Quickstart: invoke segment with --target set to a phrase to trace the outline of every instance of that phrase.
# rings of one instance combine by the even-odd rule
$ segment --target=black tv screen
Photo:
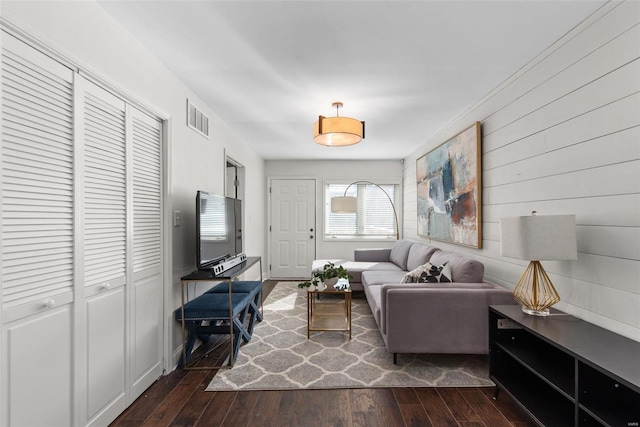
[[[241,226],[242,220],[241,201],[236,199],[208,193],[203,191],[198,191],[196,198],[196,235],[197,269],[208,269],[242,252],[242,239]]]

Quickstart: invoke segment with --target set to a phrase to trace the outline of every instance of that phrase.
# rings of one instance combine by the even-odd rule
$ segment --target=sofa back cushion
[[[454,253],[438,250],[431,255],[430,262],[434,265],[438,266],[442,265],[447,261],[451,267],[452,279],[453,282],[471,283],[479,283],[483,282],[484,270],[484,265],[479,261]]]
[[[390,257],[390,261],[395,264],[403,270],[407,270],[407,260],[410,248],[414,243],[406,240],[397,240],[391,250]]]
[[[439,250],[437,247],[422,243],[413,243],[409,251],[407,261],[407,270],[410,271],[414,270],[420,266],[426,264],[430,259],[432,255],[435,251]]]

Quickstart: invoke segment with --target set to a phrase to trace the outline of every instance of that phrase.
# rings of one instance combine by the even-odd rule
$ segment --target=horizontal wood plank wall
[[[485,263],[485,279],[513,289],[527,263],[500,256],[500,217],[527,215],[534,209],[542,214],[575,214],[577,219],[578,261],[545,261],[544,265],[562,298],[557,308],[636,340],[640,341],[640,197],[640,3],[635,1],[609,3],[557,42],[510,79],[414,152],[404,163],[404,237],[414,240],[429,241],[417,235],[416,160],[475,121],[482,121],[483,156],[483,249],[479,250],[433,241],[436,246],[472,256]]]

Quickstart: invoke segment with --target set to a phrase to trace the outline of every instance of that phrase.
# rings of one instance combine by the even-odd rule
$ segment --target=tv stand
[[[226,259],[222,262],[216,265],[212,268],[212,272],[215,277],[234,267],[243,262],[247,260],[246,254],[242,253]]]
[[[640,343],[624,337],[572,316],[553,309],[548,317],[531,316],[523,313],[519,305],[489,306],[490,372],[490,377],[502,391],[508,395],[531,416],[538,426],[640,426]]]

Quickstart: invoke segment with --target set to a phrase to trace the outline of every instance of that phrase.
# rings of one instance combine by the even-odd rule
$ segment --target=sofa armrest
[[[418,285],[383,285],[382,296],[381,330],[386,337],[387,348],[394,353],[443,353],[488,354],[488,305],[514,304],[512,291],[485,283],[479,284],[477,289],[470,288],[466,282],[465,287],[456,289],[454,282],[449,288],[443,287],[428,288]]]
[[[389,262],[390,258],[391,248],[369,248],[365,249],[354,249],[354,261],[367,262]]]

